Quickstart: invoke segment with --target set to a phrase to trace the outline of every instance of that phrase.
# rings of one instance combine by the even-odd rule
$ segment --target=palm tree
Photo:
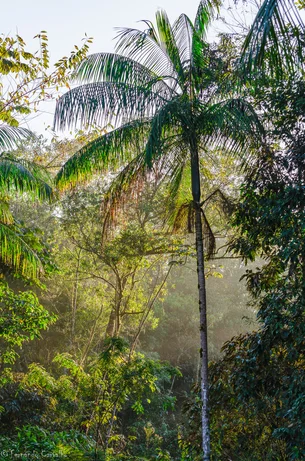
[[[55,115],[55,127],[62,129],[82,124],[114,125],[112,130],[91,142],[80,150],[63,166],[58,175],[58,183],[62,188],[110,168],[123,167],[107,194],[114,204],[123,199],[127,190],[139,188],[144,175],[150,172],[163,177],[168,186],[173,201],[175,201],[185,177],[190,173],[192,200],[191,207],[184,205],[177,215],[178,221],[185,210],[189,210],[189,221],[195,224],[200,317],[202,422],[203,460],[208,461],[210,457],[209,414],[208,405],[208,362],[205,277],[204,270],[204,233],[211,231],[202,209],[200,166],[201,155],[207,155],[208,149],[222,146],[240,154],[246,143],[246,134],[259,135],[259,123],[250,105],[237,97],[222,97],[220,87],[211,75],[209,46],[206,41],[207,28],[219,4],[219,0],[201,0],[194,23],[183,13],[172,26],[165,12],[159,10],[156,15],[156,27],[148,21],[144,21],[146,27],[144,31],[126,28],[119,31],[116,54],[105,53],[90,55],[79,67],[75,78],[83,84],[67,92],[58,102]]]
[[[39,248],[40,244],[33,234],[28,232],[14,217],[11,212],[9,205],[9,201],[11,194],[22,193],[26,193],[29,199],[50,200],[55,196],[50,185],[51,180],[47,172],[41,167],[32,162],[14,156],[13,153],[2,152],[0,155],[0,263],[3,269],[8,269],[15,274],[21,275],[28,279],[38,281],[39,277],[43,272],[43,265],[41,260]],[[12,131],[8,130],[8,137],[2,145],[13,147],[13,139],[11,135]]]

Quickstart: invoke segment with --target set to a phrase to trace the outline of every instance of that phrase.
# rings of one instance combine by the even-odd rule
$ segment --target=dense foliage
[[[0,460],[22,459],[175,461],[300,461],[305,459],[305,363],[304,359],[305,251],[305,117],[303,43],[304,25],[292,0],[264,0],[246,36],[223,33],[217,44],[207,43],[206,30],[222,3],[217,0],[202,0],[194,24],[183,14],[171,25],[164,11],[157,12],[156,27],[147,20],[145,30],[121,29],[117,53],[86,56],[91,38],[50,70],[46,33],[39,34],[40,54],[30,53],[21,37],[0,37]],[[37,110],[39,102],[55,97],[62,85],[71,86],[71,76],[85,84],[70,91],[59,100],[55,117],[58,126],[83,124],[75,139],[49,142],[19,126],[20,117]],[[196,259],[202,302],[206,283],[209,365],[207,369],[205,316],[198,329]],[[13,93],[5,85],[6,76],[14,83]],[[54,183],[67,190],[57,192]],[[205,388],[209,384],[209,407]],[[211,454],[208,438],[211,432]]]

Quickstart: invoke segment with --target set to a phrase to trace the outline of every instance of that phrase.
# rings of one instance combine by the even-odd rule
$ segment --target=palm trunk
[[[206,291],[204,269],[204,254],[202,230],[202,225],[201,210],[197,205],[195,212],[196,245],[197,261],[198,286],[199,294],[200,329],[200,345],[201,367],[201,387],[202,409],[202,437],[203,461],[210,461],[210,441],[208,397],[208,353],[207,338]]]
[[[202,439],[203,461],[210,461],[210,435],[209,412],[208,383],[208,358],[207,335],[207,317],[206,292],[204,268],[204,252],[202,228],[202,219],[200,201],[201,198],[199,160],[198,151],[194,136],[190,141],[191,161],[192,190],[195,212],[196,251],[197,257],[197,265],[199,300],[200,324],[200,346],[201,368],[201,388],[202,410]]]

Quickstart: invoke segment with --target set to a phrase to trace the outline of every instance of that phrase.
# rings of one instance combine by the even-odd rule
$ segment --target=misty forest
[[[115,32],[115,51],[90,52],[92,39],[88,36],[67,56],[63,37],[62,59],[51,63],[47,31],[42,31],[33,39],[37,52],[20,35],[0,35],[0,460],[149,461],[305,461],[305,129],[304,0],[238,0],[234,1],[200,0],[194,19],[184,14],[170,19],[162,8],[133,29],[126,24]],[[46,101],[54,101],[52,137],[29,129],[24,121],[37,115]],[[254,14],[243,23],[235,13],[251,7]]]

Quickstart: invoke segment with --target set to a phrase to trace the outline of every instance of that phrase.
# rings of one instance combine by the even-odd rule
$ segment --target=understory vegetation
[[[0,38],[0,461],[39,459],[115,461],[305,461],[305,138],[304,25],[301,18],[303,3],[284,0],[234,1],[231,6],[218,0],[201,0],[194,22],[184,14],[171,24],[164,10],[157,11],[155,23],[145,20],[139,29],[119,29],[115,53],[88,54],[92,38],[50,67],[47,32],[38,35],[40,52],[32,55],[20,36]],[[54,120],[54,137],[50,140],[21,126],[20,119],[37,111],[42,100],[57,99]],[[257,12],[249,24],[231,24],[212,44],[207,39],[217,20],[228,26],[231,9],[250,6]],[[74,137],[58,137],[58,131],[73,130]]]

